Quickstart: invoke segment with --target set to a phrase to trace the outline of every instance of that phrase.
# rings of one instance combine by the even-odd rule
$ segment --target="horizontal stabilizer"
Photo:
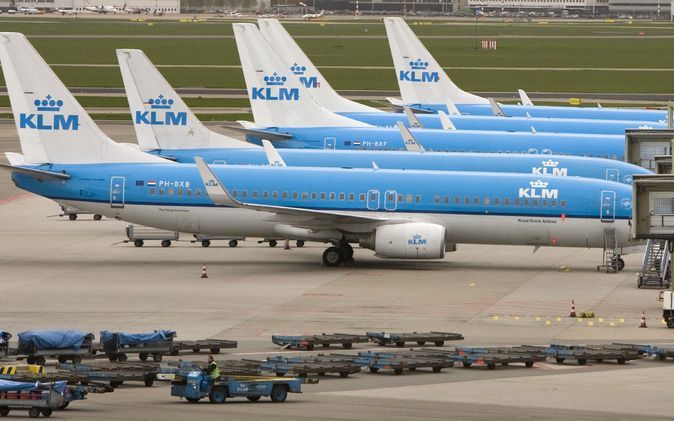
[[[288,140],[293,138],[293,136],[289,134],[268,131],[261,129],[257,129],[245,127],[227,126],[227,128],[248,134],[262,139],[266,139],[271,141],[282,140]]]
[[[23,167],[18,167],[8,164],[0,163],[0,169],[9,170],[7,171],[16,172],[29,175],[34,177],[38,179],[49,179],[66,180],[72,178],[67,174],[54,172]]]

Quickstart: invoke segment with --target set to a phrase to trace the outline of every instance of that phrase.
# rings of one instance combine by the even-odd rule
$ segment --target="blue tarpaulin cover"
[[[0,392],[21,391],[28,391],[35,390],[39,388],[47,389],[51,385],[56,392],[63,395],[67,382],[68,381],[59,381],[51,383],[27,382],[20,382],[0,379]]]
[[[172,330],[160,330],[150,333],[128,333],[120,332],[100,331],[100,339],[102,343],[107,343],[113,340],[113,335],[117,334],[119,341],[119,345],[124,345],[146,343],[152,343],[166,340],[175,336],[176,332]]]
[[[18,333],[19,343],[19,352],[31,354],[34,350],[55,349],[80,349],[86,338],[91,334],[73,330],[33,330]]]

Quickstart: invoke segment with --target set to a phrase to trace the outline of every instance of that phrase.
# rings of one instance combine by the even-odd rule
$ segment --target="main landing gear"
[[[338,266],[342,263],[353,262],[353,257],[354,251],[350,244],[343,241],[335,246],[331,246],[325,250],[322,257],[323,263],[327,266],[334,267]]]

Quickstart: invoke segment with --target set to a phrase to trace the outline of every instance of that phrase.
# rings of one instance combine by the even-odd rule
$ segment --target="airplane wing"
[[[225,186],[221,184],[217,177],[201,157],[195,157],[195,161],[201,177],[206,188],[206,192],[216,205],[242,208],[273,213],[274,214],[269,220],[302,228],[315,229],[336,229],[347,232],[360,233],[369,232],[379,225],[411,222],[409,218],[393,218],[372,215],[364,212],[343,212],[328,210],[320,210],[272,205],[254,204],[241,202],[231,196]]]
[[[293,135],[288,134],[268,131],[263,129],[258,129],[253,126],[250,122],[242,121],[236,121],[243,127],[231,126],[223,126],[223,127],[248,134],[258,137],[262,139],[266,139],[271,141],[278,140],[285,140],[292,139]]]
[[[67,174],[54,172],[23,167],[16,167],[12,165],[8,164],[0,163],[0,169],[7,170],[11,172],[16,172],[29,175],[34,177],[39,180],[48,179],[66,180],[72,177]]]

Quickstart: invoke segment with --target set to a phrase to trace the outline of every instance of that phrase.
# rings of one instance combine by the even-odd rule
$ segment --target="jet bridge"
[[[655,172],[656,170],[656,157],[672,155],[672,141],[674,138],[674,130],[670,129],[628,129],[626,132],[625,161],[637,165]]]
[[[668,289],[671,285],[671,255],[674,238],[674,174],[656,174],[654,175],[635,175],[633,185],[633,238],[638,239],[647,239],[648,243],[642,266],[642,270],[638,277],[637,282],[638,287],[650,286]],[[671,157],[669,160],[671,168]]]

